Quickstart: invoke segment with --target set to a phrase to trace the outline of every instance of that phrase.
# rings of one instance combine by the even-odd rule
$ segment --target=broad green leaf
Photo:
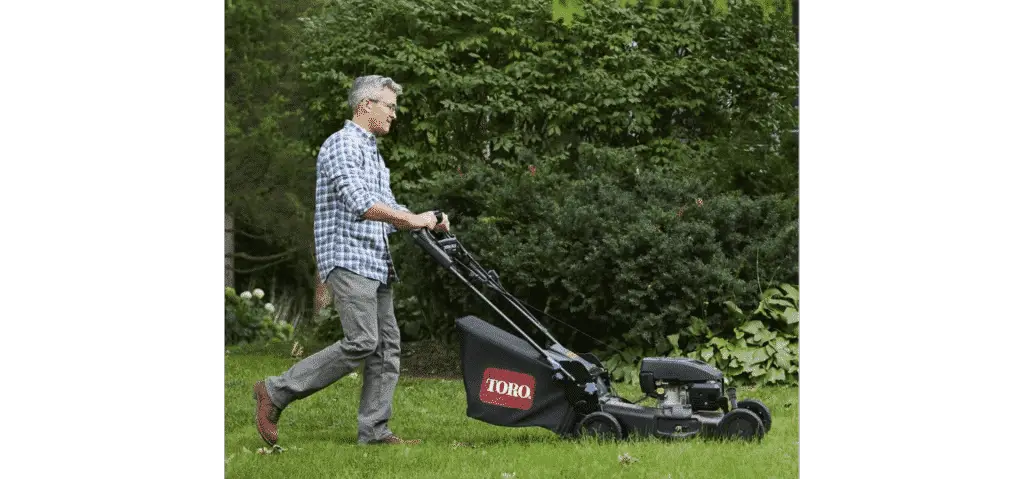
[[[765,327],[762,321],[758,320],[752,320],[740,326],[738,329],[745,332],[752,334],[756,334],[765,331]]]
[[[769,355],[765,349],[766,348],[758,348],[752,350],[752,358],[753,362],[758,363],[764,362],[769,359]]]
[[[787,350],[778,350],[774,355],[774,359],[777,364],[784,369],[788,371],[791,366],[791,356]]]
[[[742,309],[737,306],[733,301],[725,301],[724,305],[726,305],[728,310],[738,317],[743,317],[744,315]]]
[[[671,335],[668,335],[666,338],[671,345],[672,345],[674,349],[678,349],[679,348],[678,344],[679,334],[675,334]]]
[[[799,311],[794,309],[790,307],[785,309],[782,313],[782,315],[785,320],[787,324],[794,324],[799,322]]]
[[[794,306],[791,300],[785,299],[773,299],[775,298],[766,300],[767,303],[777,306],[780,306],[786,308],[790,308]]]
[[[706,348],[701,351],[701,356],[705,361],[709,361],[714,355],[714,350],[710,348]]]
[[[758,344],[763,344],[764,342],[773,340],[777,336],[777,332],[765,330],[764,331],[760,331],[754,335],[753,341]]]
[[[786,296],[793,299],[793,301],[798,302],[799,300],[799,294],[798,290],[794,287],[788,284],[784,284],[780,287],[786,292]]]
[[[785,371],[777,368],[772,368],[768,370],[768,375],[766,379],[769,383],[774,382],[780,382],[785,381]]]
[[[754,359],[754,351],[750,349],[744,349],[733,350],[732,352],[735,357],[739,359],[740,363],[745,366],[751,365],[755,363]]]
[[[730,347],[729,343],[723,339],[719,337],[715,337],[710,340],[709,343],[721,349],[725,349]]]

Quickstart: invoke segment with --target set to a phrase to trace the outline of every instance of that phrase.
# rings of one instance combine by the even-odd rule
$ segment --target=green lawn
[[[356,446],[356,417],[361,377],[347,377],[322,392],[295,403],[284,412],[279,425],[281,452],[263,455],[256,452],[267,445],[258,437],[253,420],[254,405],[250,386],[263,377],[286,370],[294,361],[282,353],[233,352],[225,357],[225,442],[226,478],[496,478],[509,477],[528,478],[578,477],[601,478],[798,478],[798,389],[792,388],[740,390],[738,396],[760,398],[773,412],[773,428],[761,443],[724,443],[695,439],[676,442],[649,440],[604,444],[588,441],[563,441],[547,430],[536,428],[502,428],[465,417],[465,395],[461,381],[402,377],[395,398],[395,412],[390,427],[402,437],[423,439],[424,443],[416,446]],[[638,388],[620,387],[620,394],[632,400],[640,396]],[[619,463],[623,453],[636,460],[630,464]]]

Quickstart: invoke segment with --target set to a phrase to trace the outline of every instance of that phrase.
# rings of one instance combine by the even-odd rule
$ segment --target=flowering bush
[[[265,294],[261,289],[255,289],[237,294],[234,288],[227,287],[225,291],[225,344],[230,345],[258,342],[278,342],[290,340],[293,335],[293,328],[290,324],[276,320],[274,314],[276,310],[272,303],[263,301]]]

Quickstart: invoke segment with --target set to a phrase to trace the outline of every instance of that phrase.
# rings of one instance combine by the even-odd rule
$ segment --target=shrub
[[[273,343],[290,340],[293,334],[293,329],[290,324],[276,320],[274,314],[276,309],[272,303],[263,301],[264,293],[259,289],[238,294],[234,288],[227,287],[225,291],[225,345],[233,345],[268,342]]]
[[[748,315],[731,301],[725,305],[743,323],[731,330],[731,335],[714,334],[702,319],[694,317],[686,328],[680,332],[667,336],[670,349],[642,350],[638,348],[612,355],[607,364],[614,379],[634,383],[638,382],[639,359],[644,356],[656,354],[677,357],[683,356],[706,361],[724,372],[731,385],[798,385],[799,365],[798,337],[799,333],[799,295],[797,287],[787,284],[765,290],[757,309]]]
[[[391,165],[396,194],[401,198],[419,188],[419,182],[437,172],[477,168],[480,164],[525,169],[532,155],[561,158],[562,164],[590,161],[581,145],[633,148],[643,145],[655,154],[641,154],[637,166],[650,167],[669,161],[724,188],[755,195],[795,191],[796,153],[780,144],[796,126],[797,48],[790,19],[782,13],[766,16],[764,7],[754,2],[735,2],[726,14],[715,13],[714,0],[621,6],[615,1],[586,1],[578,4],[583,16],[568,26],[553,19],[550,0],[353,0],[326,8],[305,20],[303,78],[308,86],[310,133],[320,142],[352,114],[344,101],[353,78],[375,72],[393,77],[405,87],[398,121],[380,143],[383,155]]]
[[[729,334],[742,323],[727,304],[753,311],[758,305],[757,294],[766,284],[797,283],[797,199],[779,195],[752,197],[714,191],[705,183],[673,173],[670,168],[638,169],[629,160],[632,155],[618,150],[584,147],[591,162],[578,165],[576,174],[559,173],[550,167],[557,159],[539,160],[534,169],[517,171],[484,167],[434,178],[425,194],[452,217],[455,234],[486,267],[497,270],[505,287],[517,297],[585,332],[583,336],[557,322],[549,327],[556,336],[581,350],[603,346],[585,335],[600,337],[612,348],[666,349],[668,336],[689,326],[692,317],[701,318],[713,335]],[[393,241],[404,287],[416,292],[416,301],[407,307],[422,310],[423,329],[435,337],[452,338],[454,318],[464,314],[492,315],[475,296],[408,241]]]

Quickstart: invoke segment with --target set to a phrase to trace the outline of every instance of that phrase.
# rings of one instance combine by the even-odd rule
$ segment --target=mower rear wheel
[[[717,432],[718,437],[724,439],[736,439],[749,440],[756,439],[760,440],[765,435],[765,428],[758,415],[747,409],[737,408],[724,415],[718,425]]]
[[[737,403],[737,408],[746,409],[755,413],[761,420],[764,426],[766,433],[770,432],[772,420],[768,407],[763,403],[756,399],[745,399]]]
[[[621,425],[615,417],[608,413],[598,411],[586,415],[578,424],[576,430],[577,436],[584,437],[595,437],[601,440],[620,440],[624,438],[623,430]]]

